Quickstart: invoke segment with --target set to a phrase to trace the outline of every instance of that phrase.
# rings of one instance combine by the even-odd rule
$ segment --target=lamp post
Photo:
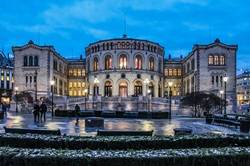
[[[35,70],[35,80],[36,78],[35,83],[35,100],[37,103],[37,73],[38,75],[37,70]]]
[[[220,110],[222,115],[222,111],[223,105],[222,103],[223,99],[222,99],[224,92],[223,90],[220,90]]]
[[[16,101],[16,113],[18,113],[18,99],[17,95],[18,87],[15,87],[15,91]]]
[[[98,96],[99,93],[99,89],[98,85],[100,81],[99,82],[98,78],[95,78],[94,81],[94,96]],[[97,109],[96,101],[94,101],[93,102],[93,106],[92,106],[94,109],[94,102],[95,102],[95,107],[96,111]]]
[[[223,77],[224,85],[224,114],[226,117],[226,100],[227,102],[226,98],[227,100],[226,91],[227,85],[228,77],[224,76],[226,77]]]
[[[55,82],[56,81],[52,80],[50,82],[51,87],[52,99],[52,105],[51,114],[53,119],[54,113],[54,103],[53,102],[54,98],[53,100],[54,96],[54,86]]]
[[[151,95],[150,97],[151,93],[151,90],[149,89],[147,90],[148,100],[148,106],[147,110],[150,111],[151,111],[150,107],[151,109],[150,104],[150,99]]]
[[[146,85],[146,97],[148,97],[148,94],[147,93],[148,93],[148,85],[150,81],[149,81],[149,79],[147,78],[144,80],[144,83]],[[147,105],[148,105],[148,102],[146,103],[146,109],[148,109],[148,106]],[[147,100],[148,101],[148,100]]]
[[[86,100],[88,89],[84,89],[85,99],[85,112],[86,110]]]
[[[174,83],[170,81],[169,83],[168,81],[169,91],[169,119],[171,119],[171,110],[172,96],[172,89],[171,89],[173,84]]]

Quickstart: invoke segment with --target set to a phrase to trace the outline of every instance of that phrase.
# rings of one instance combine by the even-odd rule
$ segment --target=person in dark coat
[[[75,125],[78,125],[79,121],[80,109],[79,105],[77,104],[76,103],[75,110],[76,121]]]
[[[42,121],[42,117],[44,119],[44,123],[46,121],[46,117],[47,107],[45,103],[43,102],[40,107],[41,117],[41,123]]]
[[[40,108],[37,101],[36,103],[35,101],[33,114],[34,116],[34,122],[39,122],[39,114]]]

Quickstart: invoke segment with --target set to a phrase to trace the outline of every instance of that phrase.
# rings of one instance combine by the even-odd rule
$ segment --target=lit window
[[[98,60],[96,56],[94,59],[94,62],[93,71],[97,71],[99,67],[98,66]]]
[[[81,82],[78,82],[78,87],[81,87]]]
[[[82,83],[82,87],[85,87],[85,83],[83,81]]]
[[[211,55],[209,55],[208,62],[209,65],[213,65],[214,61],[213,63],[213,56]]]
[[[141,55],[136,55],[135,62],[135,69],[142,69],[142,59]]]
[[[178,76],[181,76],[181,69],[178,69]]]
[[[216,54],[216,56],[214,56],[214,65],[219,65],[219,58]]]
[[[154,58],[152,57],[150,57],[149,62],[149,70],[154,71]]]
[[[127,59],[126,55],[121,55],[119,61],[120,70],[121,69],[126,69],[127,67]]]
[[[72,96],[73,94],[71,90],[69,92],[69,96]]]
[[[168,76],[168,69],[164,69],[165,76]]]
[[[78,76],[81,76],[81,69],[78,69]]]
[[[222,54],[220,57],[220,65],[225,65],[225,58]]]
[[[112,68],[112,59],[110,55],[107,55],[105,58],[105,70],[108,70]]]
[[[81,96],[81,90],[78,91],[78,96]]]
[[[173,76],[177,76],[177,69],[173,69]]]
[[[173,70],[171,69],[169,69],[168,74],[170,76],[174,75],[173,74]]]
[[[72,85],[72,82],[69,82],[69,86],[71,89]]]
[[[74,82],[74,83],[73,87],[76,88],[77,86],[77,82]]]

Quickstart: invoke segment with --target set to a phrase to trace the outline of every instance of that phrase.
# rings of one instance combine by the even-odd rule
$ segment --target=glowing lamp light
[[[226,82],[228,81],[228,77],[224,76],[226,77],[223,77],[223,81]]]
[[[173,82],[168,82],[168,86],[171,87],[173,86]]]

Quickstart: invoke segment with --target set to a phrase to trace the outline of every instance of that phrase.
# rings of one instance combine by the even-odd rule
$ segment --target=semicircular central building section
[[[89,44],[89,46],[85,49],[86,53],[86,69],[88,74],[89,92],[90,95],[97,96],[97,95],[110,97],[115,96],[119,96],[123,97],[130,96],[145,96],[150,94],[153,97],[162,97],[163,77],[163,68],[164,52],[164,48],[157,43],[145,40],[141,40],[129,38],[119,38],[117,39],[104,40]]]

